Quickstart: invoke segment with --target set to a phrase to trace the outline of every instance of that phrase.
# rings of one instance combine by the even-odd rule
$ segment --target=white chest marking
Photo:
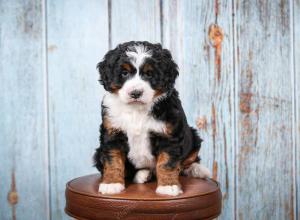
[[[104,106],[108,107],[107,115],[109,119],[112,126],[120,129],[127,134],[129,147],[128,159],[134,164],[136,168],[155,168],[155,159],[151,152],[151,148],[149,138],[149,131],[153,131],[163,133],[165,129],[165,123],[157,120],[148,114],[150,107],[145,105],[129,105],[124,103],[120,101],[117,95],[108,93],[104,98],[103,102]]]

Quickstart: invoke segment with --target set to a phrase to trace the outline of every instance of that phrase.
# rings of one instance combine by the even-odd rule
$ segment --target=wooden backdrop
[[[96,63],[101,60],[106,51],[122,42],[130,40],[144,40],[161,43],[171,50],[180,68],[180,76],[176,82],[190,124],[197,126],[204,141],[201,153],[204,163],[213,171],[214,177],[220,181],[223,194],[223,211],[220,219],[228,220],[269,219],[275,220],[300,219],[300,148],[300,0],[117,0],[0,0],[0,216],[1,220],[12,219],[33,220],[50,219],[54,220],[69,219],[64,213],[64,195],[65,183],[72,178],[96,172],[91,160],[94,150],[98,145],[98,127],[100,123],[100,103],[103,91],[97,81]]]

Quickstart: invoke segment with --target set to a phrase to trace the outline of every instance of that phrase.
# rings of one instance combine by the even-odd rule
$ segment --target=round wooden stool
[[[96,174],[74,179],[67,183],[66,190],[66,205],[65,212],[74,218],[82,220],[115,219],[133,219],[152,220],[182,219],[186,220],[199,219],[212,219],[218,216],[221,212],[221,192],[218,183],[212,180],[206,180],[187,177],[180,177],[180,181],[182,185],[183,193],[176,197],[159,195],[155,193],[156,186],[156,182],[152,182],[143,184],[126,184],[126,188],[122,193],[114,195],[103,195],[97,192],[100,180],[100,175]]]

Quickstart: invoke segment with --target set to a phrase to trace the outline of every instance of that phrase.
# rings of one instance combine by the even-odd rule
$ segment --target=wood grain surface
[[[215,178],[222,182],[221,187],[223,194],[223,211],[220,218],[227,219],[234,219],[234,213],[234,140],[232,139],[234,131],[234,102],[233,81],[234,77],[233,64],[233,43],[231,17],[232,11],[232,6],[231,1],[163,1],[163,25],[164,29],[163,36],[163,40],[165,47],[170,48],[180,68],[180,76],[177,82],[177,87],[190,124],[195,127],[198,127],[200,135],[204,140],[200,154],[203,163],[211,169]]]
[[[296,189],[294,191],[295,214],[294,219],[300,219],[300,161],[300,150],[299,146],[300,142],[300,22],[300,0],[296,0],[290,2],[292,10],[293,9],[291,17],[294,20],[291,20],[291,27],[293,31],[292,41],[291,42],[293,47],[292,60],[293,65],[294,69],[294,75],[293,79],[295,83],[294,84],[294,92],[293,97],[295,98],[294,105],[295,110],[293,119],[295,123],[294,126],[295,135],[294,144],[294,153],[293,151],[294,157],[294,173],[295,185]]]
[[[288,2],[284,1],[279,4],[275,1],[259,2],[240,1],[235,3],[236,15],[235,19],[236,25],[236,56],[235,63],[237,76],[236,80],[237,104],[236,108],[237,118],[237,152],[236,195],[237,201],[236,214],[238,219],[292,219],[294,214],[294,197],[295,188],[293,182],[293,137],[292,133],[293,113],[293,88],[291,58],[291,38],[290,19],[289,15],[290,11]]]
[[[46,113],[45,81],[46,77],[45,64],[46,60],[45,55],[45,25],[44,18],[45,14],[44,5],[41,1],[25,0],[27,1],[0,1],[0,100],[0,203],[0,219],[49,219],[48,169]]]
[[[214,178],[220,182],[223,200],[222,214],[218,219],[264,219],[300,219],[300,148],[300,0],[249,1],[245,0],[209,0],[205,1],[191,0],[91,0],[87,1],[81,0],[0,0],[0,197],[0,219],[50,219],[55,220],[68,219],[64,212],[65,200],[65,183],[72,178],[96,172],[92,165],[92,155],[98,144],[98,127],[101,122],[100,103],[104,92],[98,82],[96,66],[108,49],[128,40],[144,40],[161,43],[170,50],[180,69],[180,75],[176,83],[189,123],[197,129],[204,140],[200,155],[203,163],[211,169]]]
[[[108,30],[107,1],[89,1],[88,5],[85,0],[79,1],[70,1],[49,1],[47,6],[48,34],[48,74],[49,124],[50,172],[51,198],[50,196],[51,208],[51,215],[52,219],[61,219],[66,218],[64,211],[64,188],[65,184],[70,178],[88,173],[95,172],[95,170],[92,166],[92,157],[95,148],[99,146],[98,139],[99,135],[98,130],[101,120],[101,114],[100,107],[103,91],[97,81],[99,77],[96,68],[96,64],[101,60],[108,48]]]

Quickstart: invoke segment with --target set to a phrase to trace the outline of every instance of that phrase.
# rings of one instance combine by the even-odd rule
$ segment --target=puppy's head
[[[173,60],[171,54],[167,49],[163,49],[160,44],[152,44],[148,42],[138,42],[132,41],[118,45],[115,49],[111,50],[105,55],[104,60],[97,65],[100,75],[100,81],[106,90],[117,95],[121,100],[123,102],[129,104],[151,104],[156,98],[165,94],[174,87],[175,80],[178,75],[178,71],[177,66]]]

